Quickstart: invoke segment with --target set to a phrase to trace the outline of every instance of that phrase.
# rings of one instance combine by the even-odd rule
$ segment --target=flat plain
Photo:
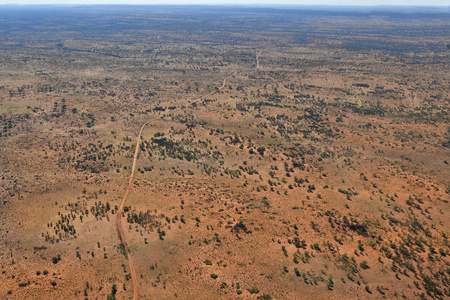
[[[0,299],[444,299],[450,297],[449,207],[450,193],[450,69],[450,18],[446,9],[358,8],[295,7],[291,8],[160,6],[3,6],[0,11]],[[135,167],[128,194],[121,209],[134,161]],[[120,241],[117,223],[123,233],[126,245]]]

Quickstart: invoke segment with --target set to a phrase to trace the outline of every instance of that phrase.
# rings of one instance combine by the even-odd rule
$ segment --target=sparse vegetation
[[[450,296],[449,282],[448,205],[450,191],[448,157],[450,141],[448,79],[447,14],[437,10],[407,14],[382,11],[365,15],[347,8],[336,14],[332,12],[256,8],[178,7],[80,7],[35,7],[5,7],[0,10],[0,125],[0,218],[1,298],[53,298],[131,299],[137,281],[140,296],[151,295],[156,299],[253,297],[260,299],[365,298],[445,299]]]

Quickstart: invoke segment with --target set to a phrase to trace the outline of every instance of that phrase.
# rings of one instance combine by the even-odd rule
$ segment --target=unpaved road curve
[[[135,265],[128,246],[122,224],[122,216],[124,205],[131,188],[134,177],[135,168],[138,155],[142,132],[144,128],[150,121],[148,121],[142,125],[137,139],[135,152],[130,176],[126,190],[121,202],[118,212],[117,211],[116,225],[119,237],[124,249],[128,262],[131,276],[133,285],[133,299],[138,299],[139,293],[139,289],[137,273]]]
[[[262,50],[258,52],[256,58],[256,68],[259,68],[259,58],[261,54],[263,51],[264,50]]]
[[[134,261],[131,255],[129,247],[126,240],[125,232],[122,225],[123,211],[124,206],[127,198],[132,186],[133,182],[136,165],[140,147],[141,137],[143,131],[146,125],[153,121],[157,120],[161,118],[161,116],[158,116],[144,123],[141,127],[139,133],[137,137],[134,156],[132,165],[131,172],[127,186],[123,197],[117,212],[116,225],[120,241],[123,246],[128,262],[133,285],[133,299],[136,300],[139,298],[139,287],[138,276],[134,262]],[[226,84],[227,79],[238,73],[236,72],[231,75],[225,78],[221,87],[193,101],[192,103],[202,100],[202,99],[211,95],[224,88]],[[181,108],[178,108],[173,111],[179,110]]]

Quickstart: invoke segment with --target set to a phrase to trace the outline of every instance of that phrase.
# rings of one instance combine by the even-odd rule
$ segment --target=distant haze
[[[216,1],[208,0],[190,0],[186,1],[182,0],[131,0],[127,1],[123,0],[0,0],[0,4],[63,4],[67,5],[80,4],[117,4],[150,5],[161,4],[184,5],[194,4],[195,5],[234,5],[274,5],[343,5],[366,6],[391,5],[410,6],[450,6],[450,0],[374,0],[368,1],[346,0],[299,0],[283,0],[279,1],[269,0],[264,0],[260,1],[256,0],[247,0],[243,1],[231,0],[220,0]]]

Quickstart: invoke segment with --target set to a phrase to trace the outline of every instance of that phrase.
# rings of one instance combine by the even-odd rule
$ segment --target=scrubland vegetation
[[[270,9],[186,7],[114,7],[10,8],[0,11],[0,267],[0,299],[131,299],[133,292],[130,270],[114,224],[129,177],[140,126],[151,120],[143,131],[132,188],[123,211],[123,224],[137,272],[141,299],[444,299],[450,297],[449,209],[450,191],[450,123],[448,14],[433,10],[430,14],[389,12],[365,13]]]

